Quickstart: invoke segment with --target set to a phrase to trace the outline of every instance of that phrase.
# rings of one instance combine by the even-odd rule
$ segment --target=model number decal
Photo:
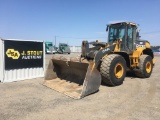
[[[110,50],[110,48],[105,48],[107,49],[104,49],[103,48],[102,53],[106,53],[105,52]]]

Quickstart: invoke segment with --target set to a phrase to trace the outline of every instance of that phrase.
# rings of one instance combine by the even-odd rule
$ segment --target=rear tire
[[[101,77],[102,75],[102,80],[107,84],[111,86],[116,86],[122,84],[126,75],[126,62],[123,57],[117,54],[113,54],[109,55],[105,58],[103,60],[100,67]]]
[[[135,74],[137,77],[144,78],[149,78],[151,75],[153,67],[152,57],[148,55],[141,55],[139,59],[139,69],[137,69],[135,70]]]

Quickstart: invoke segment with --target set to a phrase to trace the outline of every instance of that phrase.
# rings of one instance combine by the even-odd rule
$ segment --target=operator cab
[[[122,40],[121,45],[121,51],[130,51],[130,52],[134,50],[134,44],[136,40],[136,31],[138,24],[137,24],[130,22],[119,22],[121,23],[116,23],[107,25],[107,27],[106,31],[108,31],[108,43],[111,44],[115,41],[120,39]]]

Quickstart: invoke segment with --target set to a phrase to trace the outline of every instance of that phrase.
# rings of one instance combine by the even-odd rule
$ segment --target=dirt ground
[[[121,85],[116,87],[112,87],[101,85],[99,91],[80,100],[75,100],[62,94],[41,85],[43,78],[39,78],[35,79],[9,83],[0,84],[0,120],[160,120],[160,73],[159,75],[160,69],[160,57],[156,57],[156,63],[151,77],[146,79],[141,79],[137,78],[130,74],[126,77],[124,83]],[[47,67],[48,60],[53,55],[46,55],[46,65]],[[64,55],[67,56],[76,56],[79,54],[72,54],[70,55]]]

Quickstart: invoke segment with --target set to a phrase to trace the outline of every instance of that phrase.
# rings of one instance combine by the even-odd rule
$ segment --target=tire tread
[[[112,86],[116,86],[115,85],[112,81],[111,79],[111,75],[110,72],[109,72],[112,61],[117,58],[121,56],[117,54],[112,54],[110,55],[109,55],[105,58],[104,58],[100,68],[101,76],[102,76],[102,80],[107,84]]]

